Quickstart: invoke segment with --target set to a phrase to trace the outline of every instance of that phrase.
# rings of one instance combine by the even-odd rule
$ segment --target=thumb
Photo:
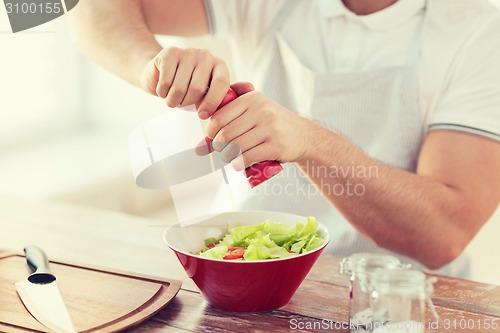
[[[238,82],[233,84],[232,83],[231,87],[235,92],[238,97],[247,93],[255,90],[254,85],[249,82]]]

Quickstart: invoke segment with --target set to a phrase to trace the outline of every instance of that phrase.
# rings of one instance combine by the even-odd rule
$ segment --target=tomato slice
[[[228,260],[239,259],[243,258],[244,256],[245,247],[237,246],[235,247],[229,247],[228,250],[223,258],[224,259]]]

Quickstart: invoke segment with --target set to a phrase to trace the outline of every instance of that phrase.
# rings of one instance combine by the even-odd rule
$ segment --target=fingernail
[[[241,154],[231,161],[231,163],[232,167],[237,171],[241,171],[245,169],[245,165],[244,162],[243,157]]]
[[[207,119],[211,116],[210,115],[208,112],[204,111],[200,111],[199,114],[199,118],[204,119],[202,120]]]
[[[212,153],[214,150],[212,144],[212,140],[207,137],[204,138],[206,139],[201,140],[197,145],[195,148],[195,151],[196,155],[201,156],[203,156]]]

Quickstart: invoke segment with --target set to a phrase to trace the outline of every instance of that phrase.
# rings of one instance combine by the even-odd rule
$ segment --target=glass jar
[[[433,283],[437,280],[434,278],[427,278],[424,273],[414,270],[394,270],[380,269],[372,274],[371,281],[371,307],[373,314],[372,333],[386,332],[399,333],[424,333],[427,325],[425,314],[426,304],[429,304],[433,314],[437,319],[437,315],[432,304],[431,298],[433,291]]]
[[[352,332],[370,332],[371,330],[369,326],[372,321],[372,311],[370,307],[371,293],[371,288],[370,284],[371,276],[377,269],[399,269],[408,267],[402,265],[399,259],[393,256],[385,254],[365,253],[358,253],[343,259],[340,263],[340,267],[339,272],[349,276],[350,282],[350,295],[349,312],[350,320],[349,324]]]

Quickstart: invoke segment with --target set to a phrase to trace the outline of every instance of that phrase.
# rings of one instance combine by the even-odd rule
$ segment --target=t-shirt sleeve
[[[475,32],[463,46],[456,59],[448,86],[444,92],[437,107],[429,119],[429,130],[446,129],[463,131],[491,138],[500,141],[500,15],[496,15],[479,30]]]

